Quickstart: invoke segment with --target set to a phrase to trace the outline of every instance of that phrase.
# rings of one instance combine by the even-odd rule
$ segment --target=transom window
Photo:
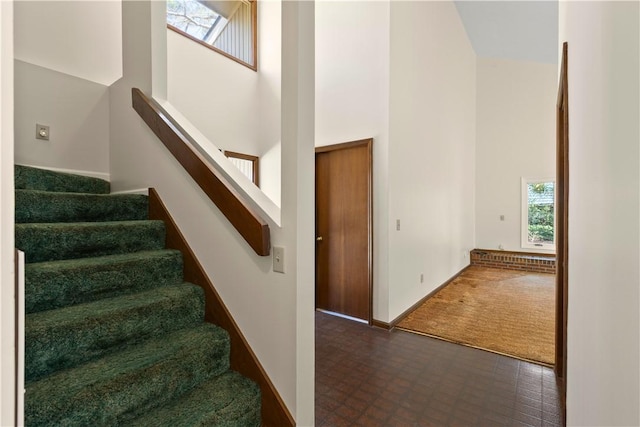
[[[254,70],[257,70],[256,57],[256,33],[257,9],[255,0],[167,0],[167,24],[168,28],[221,54]]]
[[[522,178],[522,247],[534,249],[555,250],[555,179],[530,179]]]

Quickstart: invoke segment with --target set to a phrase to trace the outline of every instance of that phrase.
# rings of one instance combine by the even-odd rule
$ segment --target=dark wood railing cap
[[[171,153],[253,249],[259,256],[268,256],[270,252],[270,232],[268,223],[253,210],[240,193],[235,190],[228,181],[197,149],[189,136],[156,101],[147,97],[140,89],[132,88],[132,101],[133,107],[143,120]]]

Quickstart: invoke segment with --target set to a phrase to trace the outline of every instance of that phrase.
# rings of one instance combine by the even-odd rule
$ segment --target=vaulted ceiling
[[[545,63],[558,63],[558,2],[541,0],[533,1],[479,1],[471,0],[463,1],[457,0],[455,3],[475,52],[478,56],[540,62]]]

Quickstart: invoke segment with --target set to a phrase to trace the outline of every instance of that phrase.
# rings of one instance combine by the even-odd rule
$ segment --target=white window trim
[[[528,183],[551,182],[556,182],[555,177],[549,178],[533,178],[521,177],[521,248],[544,253],[555,253],[556,246],[555,242],[557,226],[557,201],[556,192],[554,189],[554,244],[549,244],[535,245],[528,242]]]

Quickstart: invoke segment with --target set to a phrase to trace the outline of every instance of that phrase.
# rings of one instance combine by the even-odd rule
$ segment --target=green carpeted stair
[[[204,322],[204,292],[197,286],[183,282],[181,253],[164,248],[165,231],[163,222],[147,220],[147,198],[140,195],[110,195],[108,181],[21,166],[15,166],[16,205],[16,246],[26,253],[25,281],[26,307],[25,332],[25,420],[27,426],[49,425],[222,426],[260,426],[260,391],[256,384],[229,369],[229,335],[219,327]]]

